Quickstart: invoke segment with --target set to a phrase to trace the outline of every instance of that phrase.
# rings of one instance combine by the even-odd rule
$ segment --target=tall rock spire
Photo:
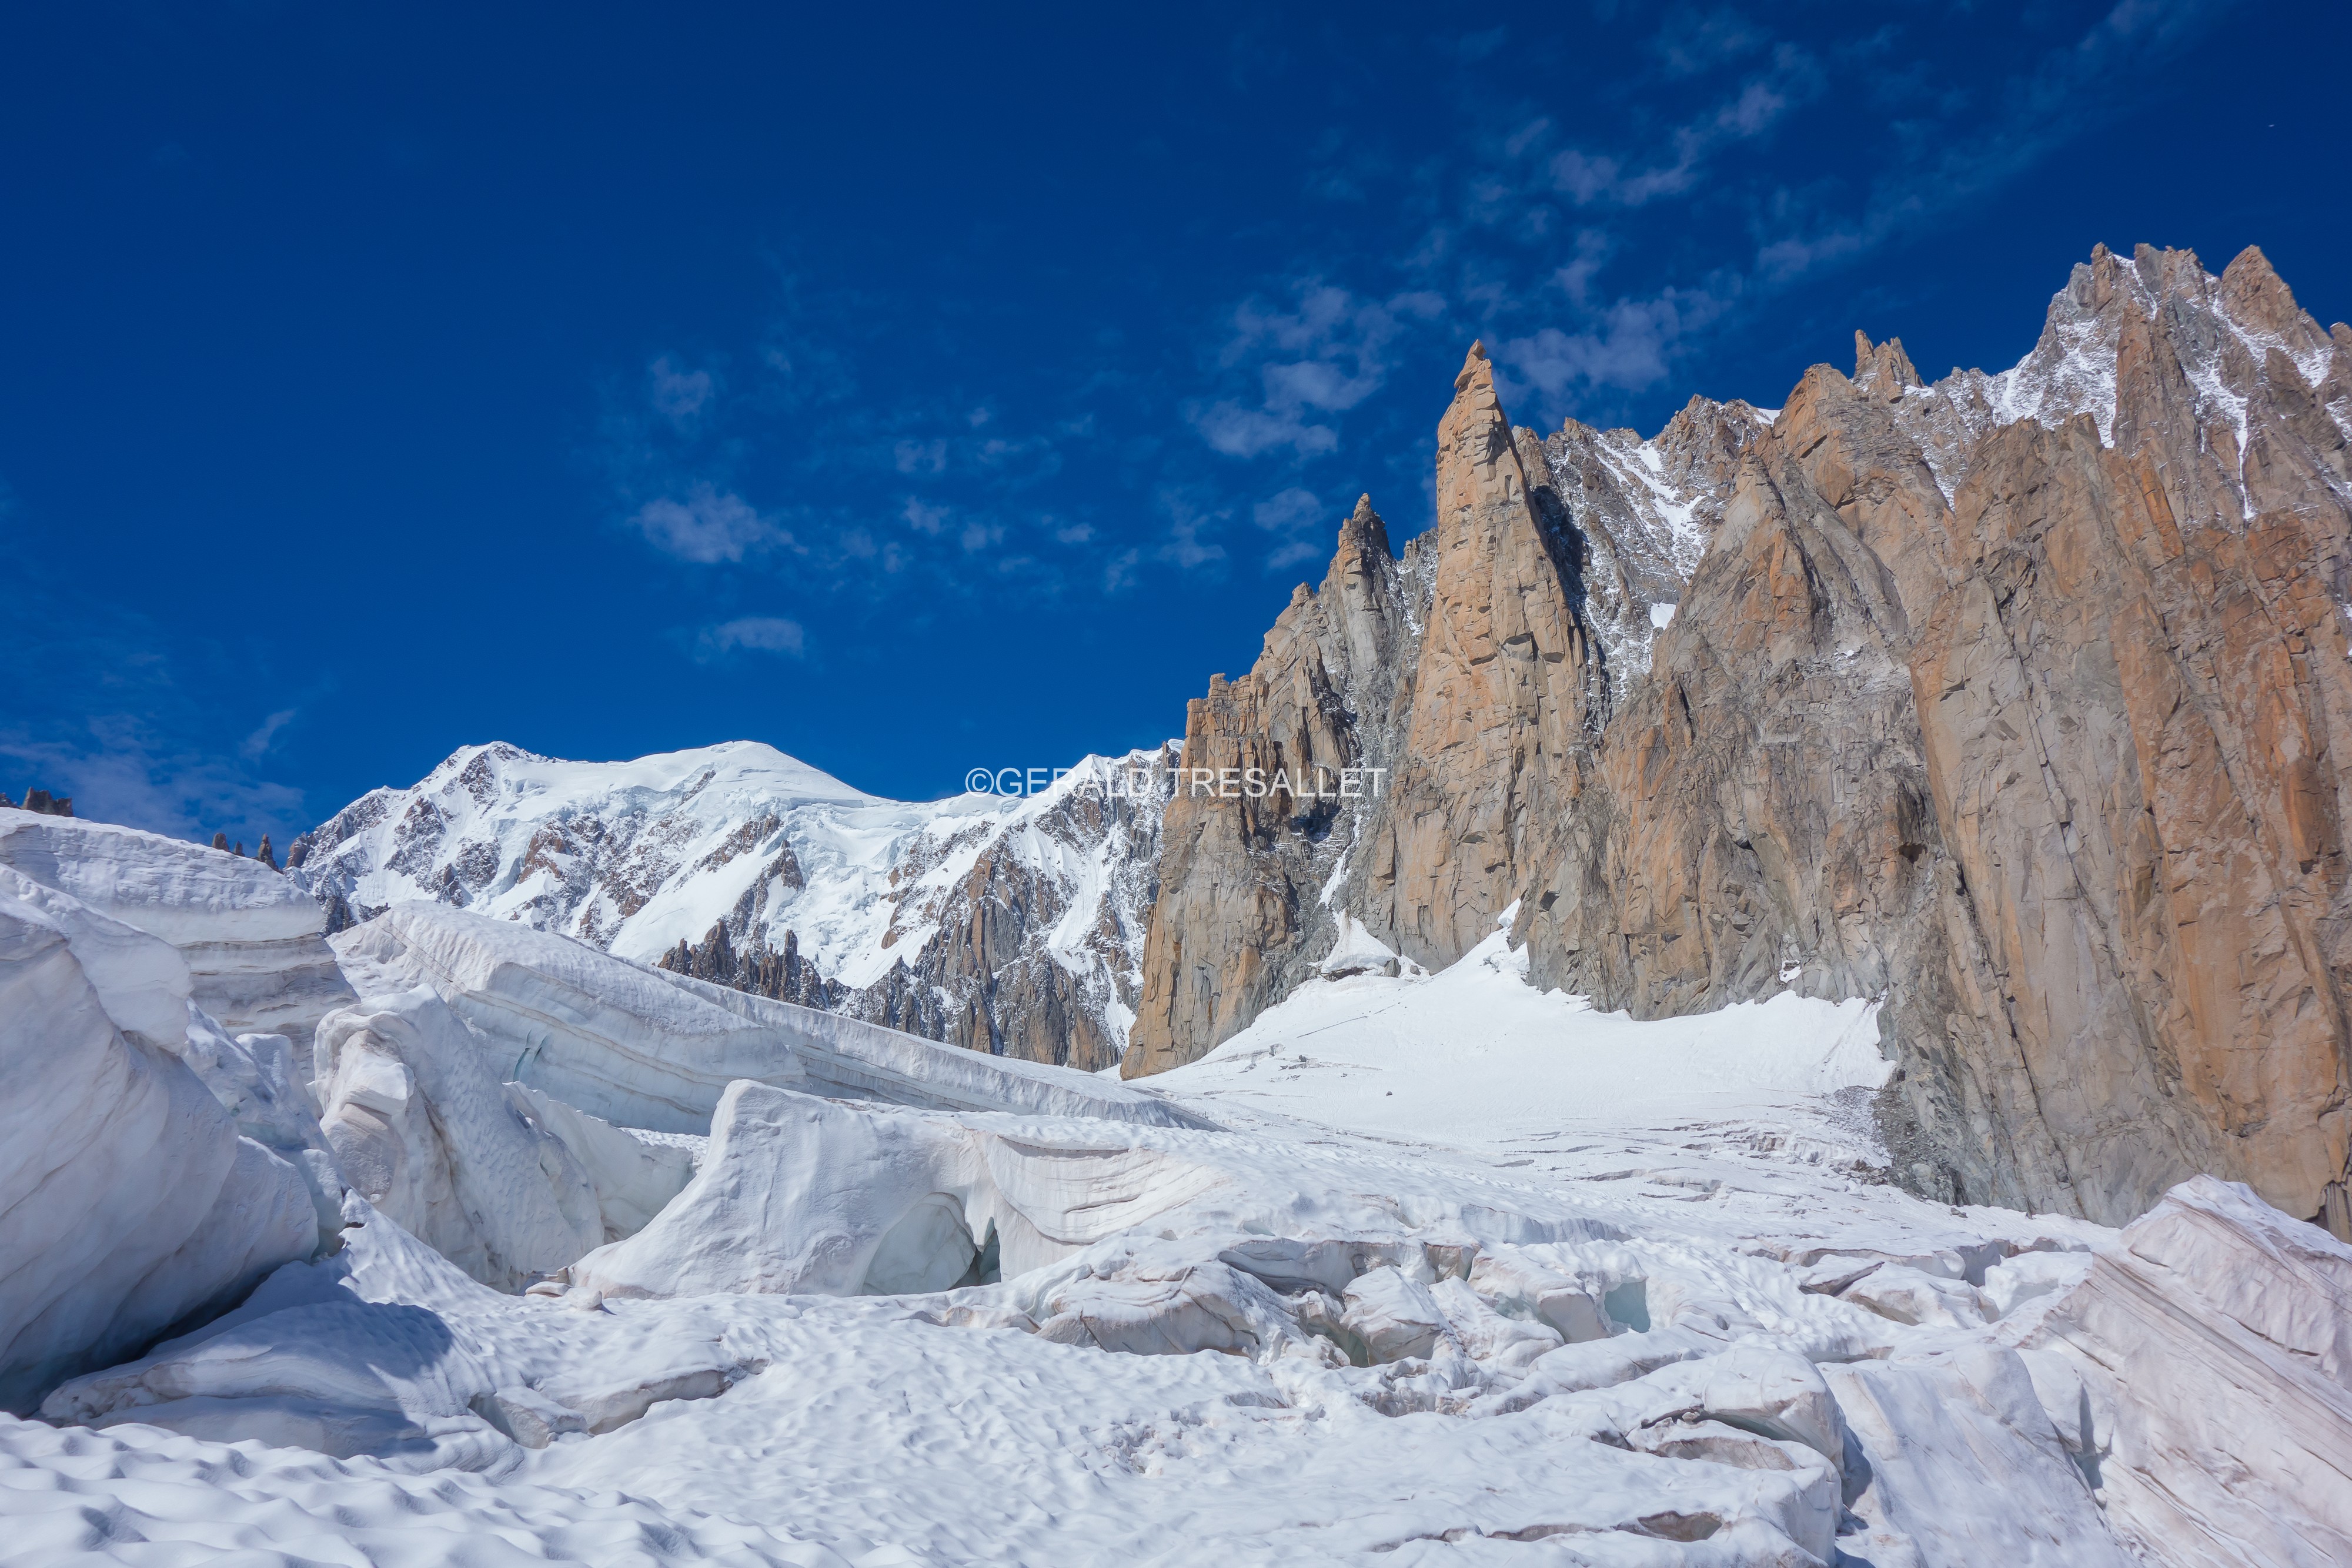
[[[1234,681],[1213,677],[1207,695],[1190,703],[1179,783],[1166,814],[1159,891],[1144,946],[1142,988],[1121,1072],[1130,1078],[1192,1061],[1239,1030],[1309,974],[1334,946],[1336,913],[1328,897],[1377,821],[1402,722],[1398,686],[1413,661],[1409,571],[1391,552],[1386,526],[1365,496],[1340,528],[1334,556],[1319,591],[1297,586],[1249,673]]]
[[[1473,343],[1437,433],[1435,566],[1432,601],[1413,683],[1412,715],[1393,790],[1383,813],[1392,854],[1366,918],[1403,954],[1433,967],[1450,963],[1484,938],[1517,894],[1544,821],[1576,794],[1576,758],[1603,715],[1598,664],[1575,608],[1578,566],[1571,537],[1531,432],[1524,454],[1500,403],[1484,344]]]

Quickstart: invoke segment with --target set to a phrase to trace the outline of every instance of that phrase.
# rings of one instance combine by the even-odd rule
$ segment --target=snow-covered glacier
[[[0,1409],[29,1410],[60,1377],[121,1358],[184,1320],[227,1308],[278,1266],[311,1256],[321,1242],[318,1216],[298,1151],[274,1152],[248,1135],[186,1057],[218,1041],[218,1030],[190,1004],[189,971],[174,947],[13,870],[0,866]]]
[[[206,1014],[183,951],[250,918],[163,848],[61,831],[37,869],[0,868],[0,1344],[16,1416],[0,1416],[0,1507],[8,1561],[909,1563],[1576,1563],[1614,1564],[2321,1564],[2352,1557],[2352,1249],[2231,1185],[2200,1177],[2129,1227],[1925,1203],[1889,1186],[1863,1103],[1885,1076],[1872,1005],[1785,997],[1696,1019],[1643,1024],[1533,987],[1502,932],[1436,975],[1360,947],[1213,1053],[1144,1087],[967,1051],[652,967],[566,936],[440,902],[400,902],[326,944],[349,1000],[318,1019],[304,1050]],[[79,898],[107,878],[152,889],[154,932]]]

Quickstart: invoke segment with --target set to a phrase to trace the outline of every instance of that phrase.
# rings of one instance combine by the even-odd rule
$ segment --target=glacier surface
[[[1,1322],[13,1406],[41,1418],[0,1416],[0,1503],[12,1560],[190,1563],[1293,1563],[1911,1564],[2321,1564],[2352,1557],[2352,1249],[2220,1181],[2193,1180],[2129,1228],[1922,1202],[1891,1187],[1862,1103],[1885,1078],[1872,1006],[1787,997],[1702,1018],[1643,1024],[1532,987],[1500,934],[1435,976],[1360,942],[1243,1035],[1144,1092],[1069,1071],[998,1061],[649,969],[566,937],[438,904],[401,904],[333,942],[350,1000],[322,1016],[304,1053],[284,1033],[231,1033],[196,1005],[181,949],[54,884],[95,885],[68,858],[44,883],[0,867]]]

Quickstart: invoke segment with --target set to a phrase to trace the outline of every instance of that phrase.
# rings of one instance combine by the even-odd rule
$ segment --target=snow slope
[[[818,890],[798,911],[803,944],[832,969],[872,969],[890,910],[884,899],[893,849],[938,813],[865,794],[767,746],[740,742],[614,763],[578,763],[538,757],[501,743],[462,748],[410,789],[374,789],[313,832],[291,879],[320,896],[341,896],[357,920],[396,903],[428,898],[580,937],[625,956],[650,961],[680,939],[697,940],[766,876],[814,878]]]
[[[1508,947],[1506,925],[1444,973],[1391,977],[1371,971],[1310,982],[1200,1061],[1154,1081],[1162,1090],[1384,1134],[1489,1147],[1559,1131],[1806,1118],[1820,1099],[1843,1089],[1874,1090],[1892,1070],[1878,1053],[1875,1004],[1805,999],[1793,994],[1687,1018],[1646,1023],[1593,1010],[1586,1000],[1527,986],[1528,953]]]

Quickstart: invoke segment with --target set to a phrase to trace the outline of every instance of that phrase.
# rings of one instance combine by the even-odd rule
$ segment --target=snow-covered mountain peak
[[[546,758],[504,743],[464,747],[408,789],[374,789],[295,844],[289,874],[327,906],[337,926],[364,920],[402,900],[430,899],[576,937],[629,959],[699,962],[733,982],[758,969],[793,997],[984,1049],[1043,1049],[1048,1036],[1088,1057],[1120,1046],[1152,884],[1161,800],[1132,783],[1162,776],[1173,754],[1088,758],[1033,794],[968,793],[920,804],[868,795],[766,744],[740,741],[612,763]],[[1033,959],[1047,967],[1029,978],[1059,997],[1044,1017],[1027,1019],[1009,972]],[[1041,921],[1051,936],[1032,953],[1008,933]]]
[[[740,798],[866,805],[896,803],[856,789],[824,771],[762,742],[733,741],[613,763],[581,763],[538,756],[502,741],[460,747],[414,788],[432,795],[461,794],[486,810],[499,799],[627,797],[648,805],[705,797],[721,800]]]

